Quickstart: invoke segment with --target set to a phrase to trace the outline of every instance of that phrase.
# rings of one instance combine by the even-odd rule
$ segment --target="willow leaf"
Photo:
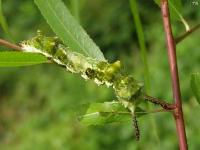
[[[118,102],[106,102],[102,103],[95,103],[90,105],[85,115],[81,116],[80,119],[82,124],[87,125],[103,125],[108,123],[117,122],[121,122],[126,121],[131,119],[130,114],[127,109],[126,109]]]
[[[16,52],[12,51],[8,52],[9,51],[2,51],[4,52],[0,52],[0,67],[11,67],[26,66],[39,64],[46,63],[48,62],[47,58],[39,54],[33,53]]]
[[[80,118],[80,122],[85,125],[102,125],[110,123],[119,122],[123,122],[130,121],[132,117],[130,111],[127,109],[120,103],[116,101],[112,102],[96,103],[90,105],[85,115],[82,115]],[[137,108],[135,113],[139,116],[144,115],[144,111],[142,109],[138,108]]]
[[[105,59],[102,53],[99,48],[88,35],[86,32],[79,24],[71,14],[68,9],[61,0],[35,0],[35,2],[38,7],[52,29],[65,44],[70,47],[71,50],[76,51],[85,55],[86,56],[99,60],[105,60]]]

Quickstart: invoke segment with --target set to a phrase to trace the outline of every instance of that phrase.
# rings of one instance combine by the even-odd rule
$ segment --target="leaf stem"
[[[174,118],[176,122],[177,134],[179,140],[179,144],[180,150],[186,150],[188,149],[186,135],[185,131],[185,127],[183,115],[182,106],[181,96],[179,80],[177,63],[176,54],[176,47],[174,39],[172,32],[170,18],[168,3],[168,1],[166,0],[161,0],[161,8],[163,23],[166,37],[166,41],[168,52],[168,56],[170,67],[171,79],[172,81],[173,95],[175,102],[176,110],[175,108],[174,114]]]

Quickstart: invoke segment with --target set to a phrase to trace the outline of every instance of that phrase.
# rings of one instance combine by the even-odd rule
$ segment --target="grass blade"
[[[145,87],[147,93],[148,93],[150,89],[150,85],[149,72],[149,68],[147,60],[147,50],[146,48],[144,34],[142,24],[140,18],[136,0],[129,0],[132,13],[134,21],[134,23],[135,25],[138,38],[140,50],[140,53],[144,67],[144,71]]]

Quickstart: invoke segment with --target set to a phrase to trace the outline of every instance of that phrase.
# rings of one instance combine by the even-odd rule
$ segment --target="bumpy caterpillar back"
[[[22,42],[21,45],[22,49],[26,52],[31,52],[40,53],[48,58],[55,63],[64,67],[69,71],[73,73],[77,73],[81,75],[85,79],[90,79],[99,85],[106,84],[108,87],[111,86],[114,88],[116,95],[118,99],[125,107],[129,108],[129,110],[133,111],[134,103],[136,99],[140,96],[143,85],[135,80],[133,77],[124,75],[122,73],[120,60],[113,63],[109,63],[106,61],[99,61],[85,56],[79,53],[73,52],[70,48],[66,46],[56,37],[46,37],[39,31],[37,34],[37,36],[27,41]]]

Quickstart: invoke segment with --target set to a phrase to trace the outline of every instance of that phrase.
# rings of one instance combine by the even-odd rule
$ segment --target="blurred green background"
[[[147,149],[158,150],[174,150],[178,149],[175,125],[173,118],[169,113],[159,113],[146,116],[139,118],[139,124],[141,132],[141,140],[137,143],[134,138],[134,130],[130,121],[122,124],[111,124],[103,126],[95,126],[87,127],[80,124],[77,119],[77,114],[84,104],[96,102],[112,101],[115,97],[113,91],[103,86],[97,86],[91,82],[86,82],[77,75],[73,75],[58,67],[53,65],[44,64],[36,66],[12,68],[0,68],[0,150],[98,150],[143,150]],[[138,80],[143,81],[143,67],[139,52],[137,36],[128,0],[66,0],[64,1],[71,10],[73,14],[100,47],[105,55],[110,61],[121,60],[127,73],[131,74]],[[147,0],[138,0],[146,41],[148,52],[148,62],[150,69],[151,91],[149,94],[172,102],[172,96],[169,69],[164,35],[159,7],[153,1]],[[190,86],[190,77],[191,73],[199,71],[200,59],[200,32],[198,31],[177,46],[177,52],[183,103],[189,148],[192,150],[200,149],[200,108],[193,96]],[[3,10],[8,22],[9,28],[14,40],[19,43],[22,40],[30,38],[35,35],[37,29],[41,30],[48,35],[54,35],[54,34],[42,16],[32,0],[3,0]],[[182,13],[192,26],[200,22],[200,6],[192,6],[190,0],[183,1],[183,8]],[[184,31],[184,27],[179,20],[173,20],[173,29],[175,36],[180,35]],[[1,29],[0,38],[8,39]],[[151,119],[155,119],[156,129],[151,124]],[[158,137],[155,133],[156,130]]]

